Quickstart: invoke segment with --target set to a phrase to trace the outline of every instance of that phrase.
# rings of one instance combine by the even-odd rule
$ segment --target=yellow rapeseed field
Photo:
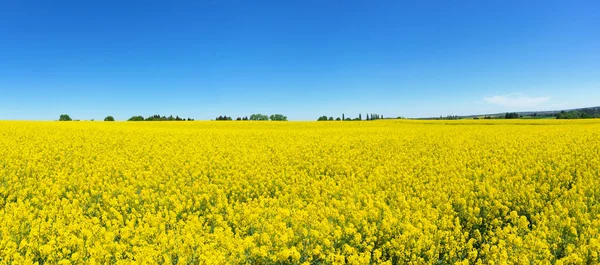
[[[600,120],[560,121],[555,120],[387,121],[363,122],[0,122],[0,264],[480,264],[600,264]]]

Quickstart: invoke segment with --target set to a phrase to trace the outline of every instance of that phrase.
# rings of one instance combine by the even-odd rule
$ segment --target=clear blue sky
[[[44,1],[9,0],[0,2],[0,119],[56,119],[63,112],[76,119],[101,119],[108,114],[123,120],[133,115],[171,114],[208,120],[222,114],[235,117],[257,113],[282,113],[294,120],[313,120],[320,116],[356,116],[360,113],[381,113],[385,115],[415,117],[512,111],[554,109],[600,105],[600,1],[241,1]]]

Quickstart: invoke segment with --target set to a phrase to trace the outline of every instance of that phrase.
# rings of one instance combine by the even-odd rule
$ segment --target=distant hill
[[[543,111],[535,111],[513,112],[509,113],[516,113],[523,118],[554,118],[558,117],[579,118],[600,118],[600,105],[595,107],[590,107],[570,109],[559,110]],[[439,117],[420,118],[429,120],[434,119],[442,119],[446,120],[455,119],[473,119],[477,118],[481,119],[486,118],[505,118],[506,112],[501,113],[486,114],[472,115],[463,115]]]

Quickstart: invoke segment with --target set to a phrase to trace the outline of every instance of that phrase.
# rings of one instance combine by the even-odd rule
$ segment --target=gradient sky
[[[600,105],[600,1],[246,1],[45,1],[8,0],[0,2],[0,119],[52,120],[65,112],[75,119],[102,119],[109,114],[122,121],[133,115],[169,114],[208,120],[223,114],[235,117],[259,113],[283,113],[293,120],[314,120],[319,116],[356,116],[360,113],[379,113],[389,116],[417,117],[490,113],[512,111],[559,109]]]

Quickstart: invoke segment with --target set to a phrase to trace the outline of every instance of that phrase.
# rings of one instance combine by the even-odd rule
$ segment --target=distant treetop
[[[255,121],[266,121],[270,120],[275,121],[287,121],[287,116],[285,116],[281,114],[273,114],[269,116],[264,114],[253,114],[249,116],[251,117],[238,117],[234,120],[239,121],[246,121],[250,120]],[[221,121],[229,121],[234,119],[230,116],[224,115],[220,116],[215,118],[217,119],[214,120]]]
[[[188,118],[186,119],[178,117],[180,116],[173,117],[171,114],[169,117],[163,116],[161,116],[157,114],[150,116],[147,118],[145,120],[143,116],[133,116],[127,121],[187,121],[192,121],[195,119]]]
[[[515,112],[511,113],[506,113],[505,115],[505,119],[517,119],[521,117],[518,113],[514,113]]]
[[[361,112],[360,114],[359,112],[358,117],[354,118],[345,117],[345,114],[342,113],[342,118],[338,117],[334,119],[332,116],[329,117],[325,115],[321,116],[316,120],[318,121],[362,121],[363,119]],[[365,119],[365,120],[370,121],[372,120],[383,119],[383,115],[379,114],[366,114]]]
[[[253,121],[265,121],[269,120],[269,116],[268,115],[260,114],[252,114],[249,119]]]
[[[144,117],[142,116],[132,116],[132,117],[127,120],[129,121],[144,121]]]
[[[229,121],[233,120],[231,116],[222,115],[224,116],[220,116],[215,119],[215,120],[220,121]]]
[[[287,116],[285,116],[281,114],[274,114],[270,116],[270,120],[275,121],[287,121]]]
[[[59,121],[72,121],[72,120],[69,115],[65,114],[62,114],[61,116],[60,114]]]

